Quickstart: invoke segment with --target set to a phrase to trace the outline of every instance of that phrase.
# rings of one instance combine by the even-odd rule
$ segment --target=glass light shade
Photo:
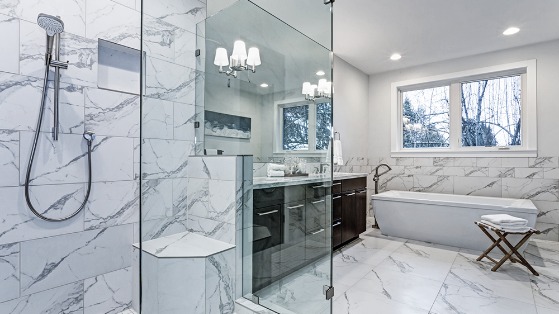
[[[309,96],[310,95],[315,95],[315,91],[317,90],[317,86],[318,85],[315,84],[311,85]]]
[[[304,82],[303,85],[302,90],[302,94],[304,95],[308,95],[310,94],[311,86],[310,82]]]
[[[231,58],[241,61],[243,61],[247,59],[247,54],[245,42],[240,40],[238,40],[234,42],[234,46]]]
[[[260,56],[259,49],[255,47],[251,47],[248,51],[247,65],[252,66],[257,66],[261,65],[261,61]]]
[[[326,95],[330,96],[332,93],[332,82],[327,82],[325,85],[325,87],[323,91]]]
[[[327,81],[326,79],[320,79],[318,83],[318,92],[321,93],[326,93]]]
[[[227,50],[224,48],[217,48],[216,51],[214,62],[215,65],[220,66],[228,66],[229,64],[229,62],[227,54]]]

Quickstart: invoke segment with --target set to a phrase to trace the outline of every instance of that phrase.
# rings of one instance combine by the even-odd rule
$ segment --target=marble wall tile
[[[515,178],[539,179],[545,178],[544,177],[544,168],[515,168]]]
[[[78,214],[77,217],[65,222],[58,223],[54,229],[51,222],[44,221],[34,216],[28,208],[24,200],[24,187],[4,187],[0,189],[0,202],[2,205],[2,218],[0,221],[0,244],[5,244],[35,239],[76,232],[83,231],[83,213]],[[31,197],[34,204],[40,213],[44,213],[51,217],[63,216],[60,212],[69,213],[75,211],[80,201],[83,201],[83,184],[73,185],[68,185],[31,187]]]
[[[85,93],[85,117],[86,129],[93,130],[99,135],[112,136],[139,137],[140,129],[140,96],[98,89],[87,89]]]
[[[19,170],[20,166],[19,155],[19,133],[15,131],[5,130],[0,130],[0,173],[2,174],[0,177],[0,186],[19,186]]]
[[[214,156],[208,157],[194,156],[190,158],[188,166],[188,176],[192,178],[207,178],[217,180],[234,181],[238,181],[242,180],[242,173],[238,171],[231,171],[231,169],[237,169],[237,160],[240,157],[234,156]]]
[[[84,314],[112,313],[117,314],[127,309],[131,306],[132,294],[132,287],[131,283],[133,274],[130,267],[90,278],[84,280]]]
[[[186,313],[199,314],[208,313],[206,310],[205,297],[206,293],[205,288],[205,276],[206,270],[205,259],[200,258],[194,259],[165,258],[157,260],[158,266],[157,270],[158,280],[158,312],[153,313]]]
[[[433,165],[436,166],[449,167],[454,165],[454,158],[450,157],[437,157],[433,158]]]
[[[537,229],[542,233],[538,234],[533,234],[533,238],[537,239],[553,241],[559,241],[559,225],[540,222],[536,222],[536,229]]]
[[[17,75],[0,72],[0,123],[1,129],[8,130],[35,130],[42,92],[42,81],[37,78]]]
[[[489,172],[489,168],[485,167],[468,167],[464,168],[464,176],[469,177],[487,177]]]
[[[110,181],[126,181],[133,180],[134,172],[133,162],[134,162],[134,138],[112,137],[108,137],[98,136],[95,141],[93,147],[92,161],[93,163],[94,171],[93,182]]]
[[[83,313],[83,282],[79,281],[37,293],[20,297],[20,298],[0,303],[0,313],[19,314],[52,313],[63,314],[76,314]]]
[[[537,201],[533,201],[533,202],[539,211],[537,220],[538,222],[555,224],[559,224],[559,202]]]
[[[82,86],[65,83],[61,83],[59,93],[59,132],[67,134],[77,134],[82,135],[84,132],[84,89]],[[41,131],[48,133],[52,132],[54,112],[54,89],[50,85],[45,106],[45,111]],[[40,99],[36,100],[41,104],[40,103]]]
[[[459,167],[475,167],[477,166],[477,162],[476,158],[464,157],[456,157],[458,158],[454,158],[454,166]]]
[[[172,178],[185,177],[187,172],[188,157],[193,154],[194,148],[194,143],[190,141],[161,140],[157,139],[142,139],[142,179],[149,179]]]
[[[194,124],[196,121],[200,121],[199,115],[196,113],[196,109],[194,105],[179,103],[174,103],[174,138],[178,140],[183,140],[194,141],[195,137],[195,131]]]
[[[146,57],[146,65],[145,92],[147,97],[172,101],[189,104],[194,104],[195,98],[195,86],[196,72],[189,68],[177,65],[177,64],[164,61],[153,58]]]
[[[86,37],[93,39],[99,38],[136,49],[140,49],[140,35],[141,31],[140,24],[141,17],[139,12],[112,1],[108,0],[86,0],[87,6],[87,14]]]
[[[15,74],[19,73],[19,36],[2,36],[3,43],[3,47],[0,51],[0,71],[5,72],[13,73]],[[0,14],[0,34],[19,34],[19,25],[20,23],[18,19],[6,15]]]
[[[414,186],[413,190],[419,192],[444,193],[453,193],[453,177],[447,176],[434,176],[422,175],[414,176]]]
[[[84,226],[85,230],[104,228],[112,226],[138,222],[139,220],[139,199],[140,193],[138,181],[121,181],[119,182],[99,182],[92,185],[91,195],[88,201],[85,211],[85,217]]]
[[[559,180],[537,179],[528,179],[506,178],[502,178],[503,188],[503,197],[510,198],[516,198],[547,201],[559,201]]]
[[[163,0],[161,1],[146,1],[143,8],[145,13],[153,17],[161,19],[167,22],[194,33],[196,32],[196,24],[206,18],[206,4],[198,0]]]
[[[136,8],[136,0],[111,0],[113,1],[123,5],[132,9],[139,10],[137,9]]]
[[[502,167],[502,165],[501,158],[476,158],[476,166],[479,167]]]
[[[142,267],[141,272],[141,288],[142,293],[141,304],[141,309],[142,313],[158,313],[158,258],[150,254],[145,252],[141,252]],[[139,307],[135,308],[139,310]]]
[[[507,177],[511,178],[514,177],[515,173],[515,168],[511,167],[512,168],[489,168],[488,175],[489,177],[496,178],[503,178]]]
[[[449,176],[465,176],[466,170],[466,168],[464,167],[444,167],[443,170],[443,174]]]
[[[559,157],[537,157],[535,158],[529,158],[529,167],[542,168],[555,168],[559,167]]]
[[[2,302],[20,297],[19,291],[20,251],[19,243],[12,243],[10,244],[0,245],[0,281],[3,283],[0,286],[0,302]]]
[[[29,22],[21,20],[20,23],[20,39],[19,43],[20,47],[19,64],[20,74],[23,75],[44,78],[45,68],[45,59],[46,43],[45,39],[46,35],[44,30],[36,24],[36,15],[33,22]]]
[[[172,102],[163,100],[144,97],[142,107],[142,138],[173,139],[174,130],[173,126],[174,110]],[[194,140],[192,138],[188,140]]]
[[[110,272],[119,269],[131,266],[131,246],[133,234],[132,225],[123,225],[114,227],[29,241],[21,243],[21,292],[25,295]]]
[[[501,179],[495,178],[471,177],[454,177],[454,194],[465,195],[485,196],[496,197],[500,197],[502,193],[502,186]]]
[[[433,158],[413,158],[413,162],[414,166],[432,166],[434,165],[434,161]]]
[[[142,221],[158,219],[173,215],[173,180],[169,179],[156,179],[154,180],[146,180],[142,181]]]
[[[528,167],[528,158],[520,157],[516,158],[507,157],[503,157],[505,158],[500,158],[501,160],[501,166],[506,168],[517,167]]]
[[[405,169],[405,174],[408,175],[443,175],[444,171],[444,167],[423,166],[406,166]]]
[[[235,278],[235,250],[231,249],[221,253],[217,254],[206,259],[206,313],[211,314],[216,314],[221,313],[225,314],[234,312],[235,298],[235,286],[234,282]]]
[[[544,178],[547,179],[559,179],[559,168],[543,168],[544,174]]]
[[[414,162],[414,159],[412,158],[401,157],[397,157],[396,159],[395,157],[395,165],[400,166],[412,166]]]
[[[133,176],[134,180],[136,180],[140,179],[141,175],[140,174],[140,164],[141,146],[140,144],[141,142],[139,138],[134,138],[133,141]]]
[[[85,11],[85,0],[50,0],[48,1],[11,1],[3,2],[3,4],[0,8],[0,13],[16,17],[29,22],[35,22],[39,13],[49,12],[48,14],[56,16],[61,16],[64,22],[66,31],[75,34],[83,36],[85,33],[85,22],[86,18]]]
[[[201,71],[205,70],[205,63],[201,63],[205,61],[205,55],[203,54],[195,58],[195,50],[200,49],[204,52],[202,45],[205,46],[205,38],[198,36],[194,33],[190,31],[181,29],[177,29],[175,33],[175,57],[174,62],[176,63],[190,68],[197,69]]]
[[[147,53],[148,56],[170,62],[175,62],[175,56],[176,34],[179,28],[176,26],[159,19],[154,18],[144,13],[143,40],[143,48]]]
[[[65,32],[61,36],[61,60],[68,63],[68,69],[61,70],[61,81],[73,84],[92,87],[97,87],[98,51],[98,40],[75,35],[74,34]]]
[[[187,212],[181,212],[176,215],[172,217],[167,217],[159,219],[154,220],[142,221],[142,232],[141,236],[143,241],[145,241],[179,233],[188,231],[187,222]]]
[[[188,228],[188,231],[208,237],[217,240],[225,242],[231,244],[236,244],[235,225],[231,223],[223,222],[215,220],[199,217],[193,215],[189,215],[187,224]]]

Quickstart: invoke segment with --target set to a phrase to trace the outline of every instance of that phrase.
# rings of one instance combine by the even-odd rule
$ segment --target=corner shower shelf
[[[189,232],[184,232],[160,238],[142,242],[142,294],[143,298],[142,309],[147,313],[218,313],[222,307],[234,307],[235,246],[227,243]],[[135,244],[135,248],[139,248],[139,244]]]

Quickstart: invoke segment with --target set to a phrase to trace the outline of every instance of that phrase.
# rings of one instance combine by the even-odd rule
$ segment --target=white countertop
[[[253,177],[253,188],[256,189],[269,188],[283,186],[287,186],[307,184],[311,183],[328,182],[330,181],[330,175],[308,175],[310,176],[298,177]],[[368,173],[348,173],[334,172],[333,176],[333,180],[339,180],[357,178],[363,177],[367,177]]]

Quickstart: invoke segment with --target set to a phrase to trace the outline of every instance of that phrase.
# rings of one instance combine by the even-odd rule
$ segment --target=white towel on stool
[[[516,217],[506,214],[496,214],[492,215],[485,215],[481,216],[481,219],[489,222],[496,225],[506,226],[510,227],[519,226],[517,227],[527,226],[528,221],[527,220],[522,218]]]
[[[341,140],[334,140],[333,160],[335,165],[342,165],[344,164],[343,160],[342,151],[342,145]]]
[[[499,229],[505,232],[512,233],[523,233],[527,232],[531,230],[531,228],[527,226],[523,226],[507,227],[500,225],[494,224],[490,222],[485,220],[481,220],[481,222],[494,228]]]
[[[285,175],[284,171],[276,170],[268,170],[267,172],[267,176],[270,177],[281,177],[285,176]]]

